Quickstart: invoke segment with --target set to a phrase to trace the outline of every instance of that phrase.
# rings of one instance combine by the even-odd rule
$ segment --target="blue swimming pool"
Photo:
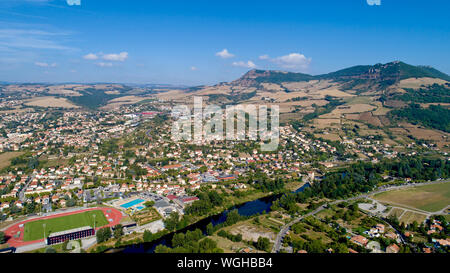
[[[136,208],[139,210],[141,210],[145,208],[144,206],[137,206]]]
[[[146,200],[140,199],[136,199],[134,200],[129,202],[121,205],[121,207],[122,207],[126,209],[130,208],[131,207],[141,203],[145,201]]]

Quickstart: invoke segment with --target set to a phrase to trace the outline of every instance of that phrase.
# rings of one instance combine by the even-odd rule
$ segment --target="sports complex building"
[[[95,235],[95,229],[89,226],[85,226],[85,227],[78,228],[59,232],[51,233],[46,239],[46,243],[47,245],[51,245],[55,244],[62,243],[69,240],[75,240]]]
[[[67,241],[81,239],[92,236],[96,234],[95,230],[106,227],[111,228],[120,223],[125,214],[113,207],[95,207],[86,209],[82,208],[53,214],[41,217],[34,217],[32,216],[25,220],[13,224],[4,229],[7,240],[7,244],[11,247],[16,248],[42,242],[48,245],[58,244]]]

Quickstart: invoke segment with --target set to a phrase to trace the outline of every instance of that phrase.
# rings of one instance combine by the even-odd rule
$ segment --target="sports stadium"
[[[95,231],[103,227],[111,227],[119,224],[124,216],[121,211],[114,208],[106,207],[98,207],[78,210],[69,212],[64,212],[42,217],[31,218],[14,224],[10,226],[4,231],[7,238],[7,243],[13,247],[19,247],[31,244],[39,243],[44,241],[50,244],[62,242],[69,238],[74,239],[82,238],[94,235]]]

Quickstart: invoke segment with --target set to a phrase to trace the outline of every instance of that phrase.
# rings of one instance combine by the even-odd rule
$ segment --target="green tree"
[[[206,231],[208,235],[213,235],[214,231],[214,227],[213,227],[212,223],[209,223],[206,228]]]
[[[235,209],[231,211],[227,214],[227,220],[226,218],[225,224],[228,226],[232,225],[238,222],[241,218],[237,209]]]
[[[163,245],[158,245],[157,247],[156,245],[155,252],[156,253],[170,253],[171,249]]]
[[[222,237],[227,238],[228,237],[227,234],[228,236],[227,232],[222,229],[216,234]]]
[[[62,245],[62,247],[63,251],[67,251],[68,250],[68,246],[69,240],[68,240],[64,241],[64,243]]]
[[[185,242],[186,240],[187,242],[187,238],[185,238],[185,234],[181,233],[178,233],[174,235],[172,241],[172,245],[173,247],[182,246]]]
[[[199,252],[202,253],[214,253],[216,248],[217,248],[217,243],[214,241],[208,238],[203,239],[205,240],[200,241],[199,248]]]
[[[49,247],[45,249],[45,253],[57,253],[55,249],[51,247]]]
[[[270,243],[269,239],[265,237],[259,237],[258,239],[255,247],[260,250],[267,251],[268,251],[268,250]]]
[[[6,242],[6,238],[5,233],[0,231],[0,244],[4,244]]]
[[[75,200],[71,198],[72,199],[67,200],[66,205],[68,207],[72,207],[76,205],[76,200]]]
[[[101,243],[108,240],[112,235],[111,229],[108,227],[104,227],[106,228],[99,229],[96,234],[97,239],[97,243]]]
[[[143,238],[144,242],[151,242],[153,239],[153,235],[151,231],[147,230],[145,230],[144,233]]]
[[[119,239],[123,234],[123,226],[121,224],[117,224],[114,228],[114,238]]]
[[[164,224],[167,230],[172,231],[174,231],[176,228],[179,221],[179,216],[178,212],[174,212],[170,214],[170,216],[165,219],[164,220]]]

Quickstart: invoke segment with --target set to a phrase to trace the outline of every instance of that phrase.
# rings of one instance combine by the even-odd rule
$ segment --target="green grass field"
[[[398,220],[401,222],[407,224],[413,223],[415,221],[420,224],[421,223],[425,221],[427,217],[426,215],[414,212],[408,211],[403,214],[403,216]]]
[[[98,227],[103,226],[109,224],[104,214],[101,210],[94,210],[71,215],[63,216],[61,217],[43,220],[38,220],[26,223],[24,229],[24,241],[31,241],[45,238],[44,237],[44,229],[43,224],[46,223],[45,234],[47,236],[51,233],[87,226],[94,227],[94,219],[93,215],[95,215],[95,226]]]
[[[444,183],[438,184],[420,186],[408,189],[391,191],[378,194],[373,197],[378,200],[383,201],[387,203],[398,204],[402,204],[411,207],[431,212],[435,212],[440,210],[444,208],[450,204],[450,183]]]
[[[390,212],[389,211],[389,216],[394,216],[398,218],[400,217],[400,216],[404,211],[403,209],[397,208],[392,208]]]

